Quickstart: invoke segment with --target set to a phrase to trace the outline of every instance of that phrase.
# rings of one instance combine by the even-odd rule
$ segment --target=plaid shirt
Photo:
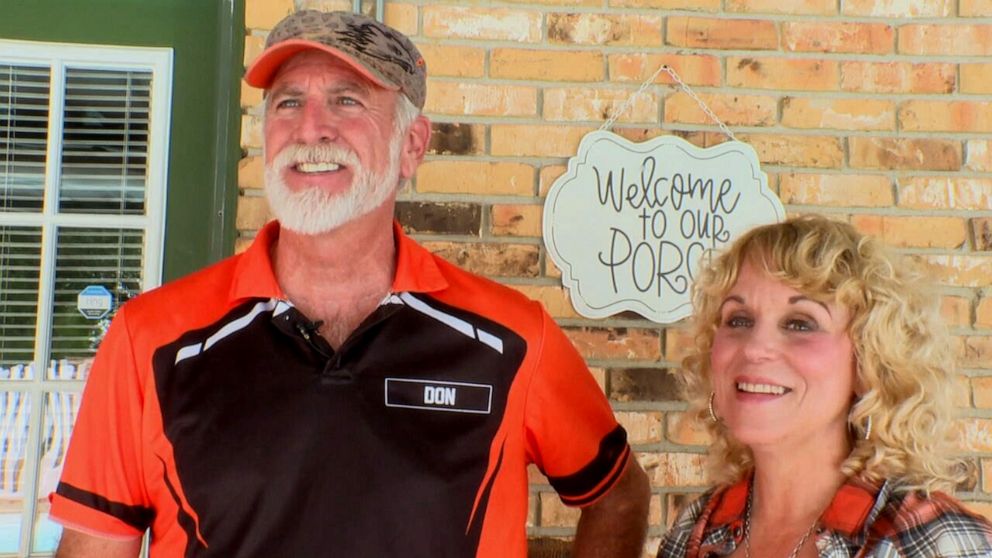
[[[849,480],[837,493],[820,520],[815,540],[820,558],[894,558],[899,557],[992,558],[992,526],[987,520],[964,509],[961,504],[946,494],[937,492],[927,496],[920,492],[897,491],[897,483],[887,481],[880,487],[857,480]],[[745,479],[732,486],[712,489],[686,508],[666,534],[659,549],[658,558],[704,558],[730,555],[743,541],[743,517],[750,481]]]

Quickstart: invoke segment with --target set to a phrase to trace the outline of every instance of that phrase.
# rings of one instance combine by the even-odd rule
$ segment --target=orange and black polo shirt
[[[463,271],[430,254],[396,228],[397,270],[392,291],[336,352],[313,332],[312,323],[285,299],[272,273],[268,250],[280,231],[271,222],[246,252],[131,300],[119,310],[93,362],[60,484],[52,497],[51,517],[71,528],[107,537],[132,538],[151,528],[151,557],[526,557],[527,463],[537,463],[567,505],[590,504],[611,489],[630,457],[626,436],[580,356],[539,304],[510,289]]]

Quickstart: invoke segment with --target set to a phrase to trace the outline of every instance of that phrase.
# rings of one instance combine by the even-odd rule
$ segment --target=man
[[[420,112],[425,98],[425,65],[413,43],[396,31],[362,15],[307,11],[288,16],[270,34],[266,49],[245,75],[248,84],[266,89],[265,134],[266,191],[277,221],[265,226],[247,252],[132,300],[119,311],[93,363],[62,479],[52,499],[52,516],[66,527],[57,557],[136,557],[144,530],[151,528],[151,557],[522,557],[526,555],[527,463],[537,463],[567,504],[582,506],[574,556],[641,556],[649,486],[603,396],[576,351],[539,305],[504,287],[459,270],[421,248],[392,222],[397,187],[413,175],[427,148],[431,124]]]

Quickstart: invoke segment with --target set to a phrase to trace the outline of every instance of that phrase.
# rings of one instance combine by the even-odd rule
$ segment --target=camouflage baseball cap
[[[371,81],[385,88],[402,92],[413,104],[422,109],[425,101],[426,87],[426,66],[423,58],[411,41],[398,31],[362,14],[347,12],[323,12],[315,10],[305,10],[291,14],[278,23],[269,34],[265,49],[246,71],[245,80],[249,85],[264,89],[269,87],[280,66],[294,55],[304,50],[317,49],[338,57]]]

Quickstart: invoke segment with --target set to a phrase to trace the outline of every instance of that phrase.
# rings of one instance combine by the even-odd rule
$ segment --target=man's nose
[[[337,122],[331,110],[321,103],[312,102],[306,104],[303,108],[299,124],[296,131],[297,141],[304,144],[317,144],[330,142],[337,138],[338,132]]]

